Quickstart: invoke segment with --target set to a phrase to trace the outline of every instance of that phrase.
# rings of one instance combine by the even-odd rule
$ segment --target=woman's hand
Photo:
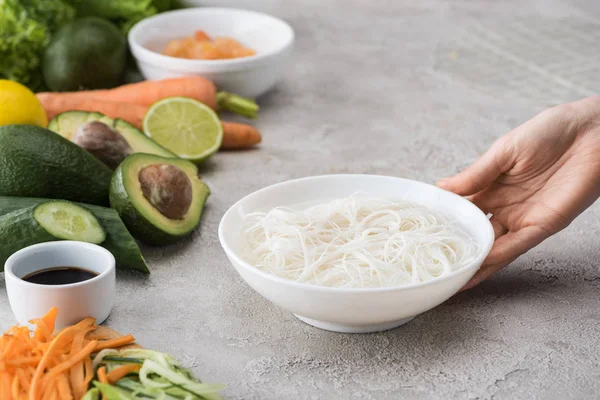
[[[494,214],[491,219],[496,238],[493,248],[481,268],[464,289],[473,287],[552,235],[565,228],[600,196],[600,96],[548,109],[502,137],[476,162],[461,173],[438,182],[438,186],[467,197],[486,213]]]

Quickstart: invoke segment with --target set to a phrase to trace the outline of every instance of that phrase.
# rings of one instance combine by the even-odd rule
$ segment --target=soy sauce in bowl
[[[99,275],[97,274],[99,273],[78,267],[70,266],[60,266],[39,270],[31,273],[22,278],[25,281],[36,284],[45,285],[63,285],[76,283],[86,281]]]

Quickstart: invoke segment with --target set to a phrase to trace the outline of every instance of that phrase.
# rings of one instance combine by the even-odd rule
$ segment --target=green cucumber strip
[[[120,388],[106,384],[103,384],[95,380],[93,383],[95,387],[99,389],[104,396],[109,400],[136,400],[136,398],[128,392]]]
[[[75,204],[65,201],[52,201],[39,204],[34,210],[33,216],[38,223],[52,235],[58,239],[75,240],[96,244],[101,244],[106,238],[106,233],[96,217],[89,211]]]
[[[127,357],[109,356],[107,356],[102,359],[102,361],[121,363],[140,364],[141,364],[145,361],[143,359]]]
[[[112,253],[116,260],[117,269],[125,269],[134,270],[148,274],[149,272],[147,265],[135,240],[131,235],[114,209],[79,203],[74,203],[87,209],[94,214],[106,231],[106,240],[100,245]],[[6,227],[6,223],[0,222],[0,273],[3,269],[5,260],[14,252],[32,244],[58,240],[43,229],[45,235],[39,235],[33,243],[29,234],[26,238],[12,237],[8,235],[22,234]],[[30,207],[34,207],[42,203],[53,201],[52,199],[31,198],[0,196],[0,221],[2,221],[5,215],[14,212]]]
[[[80,399],[82,400],[99,400],[100,398],[100,393],[99,389],[95,388],[93,388],[87,391],[85,395]]]

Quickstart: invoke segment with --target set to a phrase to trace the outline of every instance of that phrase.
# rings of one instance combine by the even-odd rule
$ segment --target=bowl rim
[[[156,65],[164,65],[169,62],[169,68],[212,67],[246,67],[250,64],[254,64],[259,63],[273,56],[281,53],[293,45],[295,38],[295,33],[293,28],[285,21],[269,14],[256,11],[235,8],[215,7],[196,7],[169,11],[142,20],[134,25],[128,33],[128,41],[135,58]],[[232,14],[257,16],[279,24],[288,32],[288,39],[281,45],[269,51],[258,53],[252,56],[231,59],[217,60],[186,59],[164,55],[148,49],[140,43],[140,37],[145,29],[161,20],[174,16],[186,14],[206,14],[204,13],[219,12]]]
[[[463,197],[430,184],[415,180],[386,175],[366,174],[325,174],[288,180],[264,187],[245,196],[233,204],[225,213],[221,219],[218,229],[218,236],[222,247],[228,256],[234,259],[236,263],[245,269],[271,281],[299,288],[323,292],[350,293],[354,294],[390,292],[394,291],[418,289],[428,286],[435,285],[471,271],[475,272],[479,269],[491,250],[495,239],[494,231],[491,223],[485,213],[470,201]],[[235,212],[243,201],[252,196],[258,196],[265,192],[284,186],[302,181],[337,178],[349,178],[347,177],[362,178],[388,178],[415,183],[425,186],[432,187],[439,191],[456,198],[461,202],[465,202],[486,220],[487,241],[482,244],[482,251],[471,264],[471,265],[452,272],[442,277],[423,282],[411,283],[406,285],[375,288],[346,288],[322,286],[299,282],[279,277],[258,269],[248,263],[231,248],[224,237],[224,221],[230,214]]]

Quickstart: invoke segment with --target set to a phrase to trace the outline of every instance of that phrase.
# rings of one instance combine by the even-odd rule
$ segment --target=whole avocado
[[[39,197],[69,200],[98,205],[108,205],[108,194],[112,171],[89,153],[63,137],[47,129],[30,125],[6,125],[0,127],[0,196]]]
[[[126,40],[115,25],[109,21],[94,17],[85,17],[63,26],[54,36],[44,55],[43,62],[43,74],[46,85],[53,91],[74,91],[82,89],[93,89],[112,88],[122,83],[126,67],[127,53],[127,45]]]

